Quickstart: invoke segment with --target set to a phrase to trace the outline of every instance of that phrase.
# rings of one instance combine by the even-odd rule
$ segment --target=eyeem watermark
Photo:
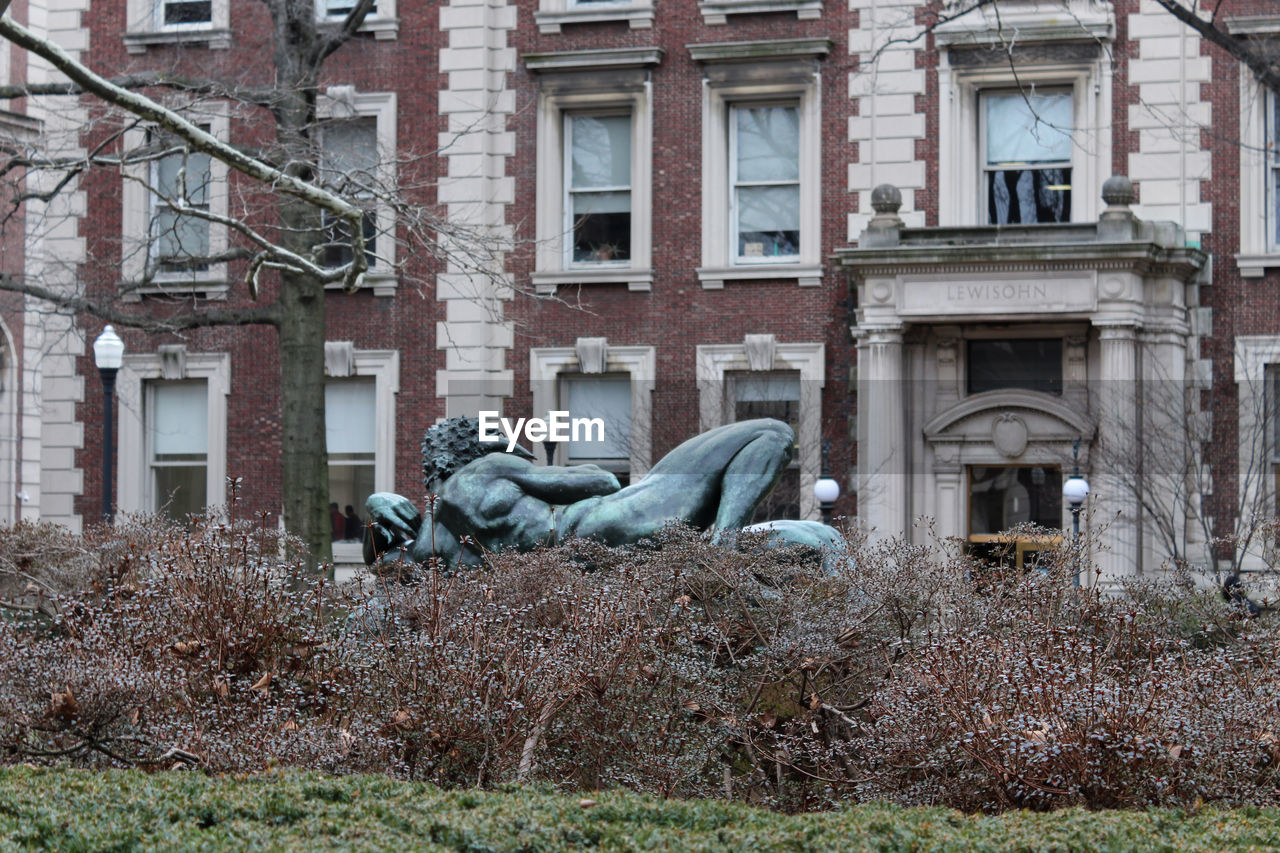
[[[514,450],[522,435],[529,443],[579,441],[604,441],[605,427],[604,418],[571,418],[569,412],[552,410],[548,414],[548,418],[518,418],[513,425],[510,419],[503,417],[496,411],[479,411],[478,439],[482,443],[502,442],[504,432],[507,440],[506,452]]]

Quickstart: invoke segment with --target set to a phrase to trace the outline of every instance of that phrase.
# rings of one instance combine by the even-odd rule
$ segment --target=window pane
[[[168,272],[196,269],[207,269],[208,263],[182,263],[182,259],[207,257],[209,253],[209,221],[190,215],[181,215],[169,207],[157,207],[153,225],[156,230],[154,246],[155,259],[161,262],[161,270]]]
[[[974,394],[992,390],[1013,388],[1060,394],[1062,390],[1062,339],[1030,339],[1026,340],[972,340],[968,342],[967,355],[968,393]]]
[[[356,120],[327,121],[321,127],[322,159],[322,168],[329,173],[329,180],[339,180],[345,176],[358,184],[366,181],[375,174],[378,163],[377,128],[375,119],[365,118]]]
[[[326,383],[325,397],[326,446],[328,454],[373,454],[376,449],[376,384],[371,380],[339,380]]]
[[[337,267],[349,263],[353,256],[349,241],[349,229],[345,220],[336,218],[326,213],[324,217],[325,240],[326,244],[323,256],[324,265],[328,267]],[[377,233],[376,213],[369,211],[364,214],[362,224],[366,262],[370,268],[376,267]]]
[[[735,108],[737,128],[737,171],[736,178],[738,182],[779,181],[798,181],[799,135],[798,110],[794,107]]]
[[[579,432],[579,440],[570,440],[568,447],[569,460],[590,459],[594,460],[613,459],[624,460],[630,458],[631,402],[631,384],[629,378],[575,379],[565,381],[564,402],[572,418],[600,418],[603,422],[603,440],[594,440],[599,434],[596,430]]]
[[[1037,467],[975,467],[969,469],[969,535],[986,535],[999,533],[1019,524],[1031,523],[1051,529],[1059,529],[1062,523],[1062,477],[1060,469]]]
[[[200,381],[192,382],[154,384],[151,390],[152,409],[151,432],[153,458],[161,458],[167,455],[203,455],[207,453],[208,435],[208,406],[207,383]]]
[[[339,512],[344,516],[341,535],[336,534],[339,529],[336,521],[333,525],[335,539],[360,539],[363,534],[363,525],[367,518],[365,514],[365,502],[374,489],[374,464],[371,460],[363,464],[343,465],[329,465],[329,501],[338,505]],[[352,508],[352,513],[359,521],[354,523],[346,516],[348,507]]]
[[[1072,94],[1068,92],[1046,94],[1020,93],[985,95],[987,164],[1024,164],[1071,161],[1070,133],[1072,128]]]
[[[631,119],[629,115],[608,117],[578,116],[569,117],[571,140],[571,188],[576,189],[603,187],[629,187],[631,183]]]
[[[988,207],[990,224],[1027,224],[1065,222],[1069,220],[1071,209],[1071,168],[1045,168],[1041,169],[997,170],[988,172]]]
[[[180,175],[185,179],[186,198],[192,206],[207,206],[209,202],[210,156],[202,153],[174,153],[159,159],[155,166],[155,183],[157,191],[164,197],[177,200],[182,198]]]
[[[785,186],[781,187],[744,187],[737,190],[738,224],[739,240],[738,255],[742,257],[764,257],[793,256],[799,254],[799,186]]]
[[[205,465],[157,466],[153,468],[154,482],[155,510],[174,520],[183,520],[187,514],[195,514],[204,512],[207,493],[207,469]]]
[[[164,2],[164,25],[203,23],[211,23],[211,0],[190,0],[186,2]]]
[[[573,261],[578,262],[595,262],[624,261],[630,259],[631,230],[630,193],[581,193],[573,195]]]

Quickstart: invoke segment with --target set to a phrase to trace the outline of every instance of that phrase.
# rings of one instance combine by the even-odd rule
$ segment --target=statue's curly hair
[[[433,480],[442,482],[464,465],[493,451],[493,446],[487,446],[478,441],[479,425],[476,419],[463,416],[447,419],[427,429],[422,440],[422,449],[424,484],[427,491],[432,491]]]

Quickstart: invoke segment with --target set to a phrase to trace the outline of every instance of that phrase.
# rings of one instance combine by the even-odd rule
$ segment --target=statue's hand
[[[408,498],[393,493],[379,492],[370,495],[366,502],[365,507],[371,519],[365,538],[364,549],[365,562],[371,564],[377,556],[416,538],[422,523],[422,516],[419,510]]]

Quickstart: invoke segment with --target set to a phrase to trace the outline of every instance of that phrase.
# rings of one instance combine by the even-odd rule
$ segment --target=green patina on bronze
[[[628,545],[652,536],[665,526],[677,521],[711,532],[714,540],[730,544],[746,526],[760,502],[773,490],[790,460],[796,436],[788,424],[772,419],[748,420],[722,426],[685,441],[660,460],[644,478],[622,489],[614,475],[595,465],[535,466],[524,448],[506,454],[503,443],[479,443],[477,422],[469,418],[453,418],[429,429],[423,442],[424,475],[432,503],[425,516],[407,497],[377,492],[365,503],[372,520],[365,543],[365,562],[402,555],[421,563],[437,557],[448,567],[479,564],[483,552],[512,548],[525,550],[575,537],[591,538],[612,546]],[[819,522],[784,520],[751,527],[771,533],[778,543],[832,549],[844,547],[838,531]]]

